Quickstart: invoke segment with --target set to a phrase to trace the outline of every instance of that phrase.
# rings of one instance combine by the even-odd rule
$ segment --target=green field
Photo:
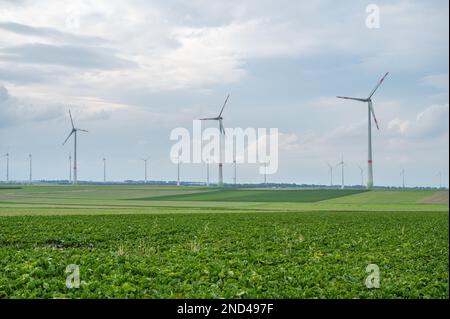
[[[331,190],[223,190],[195,187],[91,186],[36,186],[17,188],[0,188],[0,298],[448,298],[449,272],[449,217],[448,202],[424,204],[423,200],[435,194],[434,190],[379,190],[367,192]],[[370,290],[365,286],[366,266],[375,263],[380,269],[380,288]],[[80,289],[66,289],[66,267],[70,264],[80,265]]]
[[[297,190],[244,190],[217,190],[196,193],[170,195],[157,197],[154,196],[139,199],[141,200],[152,200],[175,201],[212,201],[216,202],[220,201],[235,202],[302,202],[306,203],[311,202],[315,202],[332,199],[366,192],[363,190],[329,190],[325,191],[321,190],[303,190],[300,192]]]

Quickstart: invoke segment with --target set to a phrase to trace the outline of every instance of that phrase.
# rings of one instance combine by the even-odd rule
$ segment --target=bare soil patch
[[[419,203],[434,204],[449,204],[449,192],[448,190],[446,191],[439,191],[430,196],[427,197],[420,200]]]

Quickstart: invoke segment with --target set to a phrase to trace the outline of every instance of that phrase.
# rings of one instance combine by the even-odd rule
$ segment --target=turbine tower
[[[106,159],[103,155],[103,160],[102,158],[103,162],[103,182],[106,183]]]
[[[402,177],[402,188],[405,189],[405,170],[403,167],[400,174]]]
[[[199,120],[206,121],[218,121],[219,125],[220,135],[220,142],[219,146],[220,150],[219,155],[220,160],[219,163],[219,180],[218,185],[219,187],[223,187],[223,149],[222,151],[223,145],[223,137],[225,134],[225,130],[223,124],[223,119],[222,114],[230,96],[229,94],[228,94],[220,112],[218,116],[213,118],[203,118]]]
[[[345,188],[344,175],[344,167],[345,163],[344,162],[344,158],[342,154],[341,159],[341,161],[335,166],[341,166],[341,189],[344,189]]]
[[[29,154],[29,182],[31,186],[32,183],[32,154]]]
[[[206,164],[206,186],[209,187],[210,185],[210,181],[209,166],[209,161],[210,161],[208,157]]]
[[[69,155],[69,183],[72,183],[72,156],[70,152]]]
[[[177,160],[177,186],[180,186],[181,185],[180,178],[180,157],[182,153],[182,152],[181,148],[178,153]]]
[[[364,187],[364,170],[358,163],[357,165],[360,171],[361,182],[361,186]]]
[[[148,181],[147,178],[147,166],[149,158],[145,158],[141,160],[144,162],[144,179],[146,185]]]
[[[6,181],[9,182],[9,156],[10,156],[9,152],[5,154],[4,157],[6,157]]]
[[[330,187],[333,187],[333,166],[331,165],[327,162],[327,165],[329,168],[328,174],[330,175]]]
[[[442,173],[440,170],[437,175],[439,178],[439,189],[442,189]]]
[[[72,129],[70,133],[64,142],[63,145],[67,144],[66,143],[73,134],[74,136],[74,155],[73,174],[73,184],[77,184],[77,133],[78,131],[85,132],[89,132],[86,130],[77,128],[74,126],[73,119],[71,113],[69,109],[69,114],[71,122],[72,128]]]
[[[264,162],[264,185],[268,184],[267,183],[267,166],[268,162],[266,162],[268,161]]]
[[[367,168],[368,175],[367,188],[373,188],[373,175],[372,146],[372,131],[371,127],[372,123],[371,117],[373,116],[376,126],[379,131],[379,126],[376,118],[373,106],[372,98],[377,90],[381,85],[389,73],[388,71],[382,78],[367,98],[357,98],[353,97],[337,96],[337,98],[349,100],[353,100],[361,102],[368,103],[368,170]]]
[[[234,187],[236,187],[237,183],[237,162],[235,158],[233,162],[234,168]]]

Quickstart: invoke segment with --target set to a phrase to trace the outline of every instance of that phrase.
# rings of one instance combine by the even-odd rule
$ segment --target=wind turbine
[[[141,160],[144,162],[144,178],[145,176],[144,180],[147,185],[147,165],[149,158],[145,158]]]
[[[5,154],[4,157],[6,157],[6,181],[9,182],[9,156],[10,156],[9,152]]]
[[[344,189],[345,188],[344,177],[344,167],[345,163],[344,162],[344,158],[342,154],[341,159],[341,161],[335,166],[341,166],[341,189]]]
[[[234,187],[236,187],[237,183],[237,164],[236,157],[233,162],[234,168]]]
[[[439,178],[439,189],[442,189],[442,173],[440,170],[437,175]]]
[[[74,156],[73,175],[73,184],[77,184],[77,132],[79,131],[84,132],[88,132],[87,130],[76,128],[74,125],[73,120],[70,109],[69,111],[69,114],[71,122],[72,128],[71,132],[70,133],[64,142],[63,145],[67,144],[66,143],[73,134],[74,136]]]
[[[219,155],[220,159],[219,164],[219,180],[218,185],[219,187],[223,187],[223,154],[222,150],[223,146],[223,137],[225,134],[225,130],[223,124],[223,119],[222,114],[230,96],[229,94],[228,94],[220,112],[218,116],[217,117],[209,118],[203,118],[199,120],[206,121],[218,121],[219,123],[220,137],[220,142],[219,146],[220,150]]]
[[[29,182],[31,186],[32,183],[32,154],[29,154]]]
[[[210,180],[209,167],[210,161],[209,163],[209,159],[208,157],[206,164],[206,171],[207,175],[206,178],[207,178],[206,182],[206,186],[209,187],[210,185]]]
[[[264,163],[264,185],[268,184],[267,183],[267,167],[268,163],[266,160]]]
[[[405,170],[403,167],[400,174],[402,177],[402,188],[405,189]]]
[[[104,155],[103,156],[103,160],[102,158],[103,162],[103,182],[106,183],[106,159]]]
[[[379,126],[375,115],[373,106],[372,97],[383,82],[389,73],[388,71],[382,78],[367,98],[357,98],[353,97],[337,96],[337,98],[357,101],[361,102],[368,103],[368,171],[368,177],[367,188],[373,188],[373,175],[372,146],[372,133],[371,124],[372,126],[371,116],[373,116],[376,126],[379,131]]]
[[[329,172],[328,172],[330,176],[330,187],[333,187],[333,166],[331,165],[327,162],[327,166],[329,167]]]
[[[180,184],[180,157],[182,153],[182,149],[180,149],[178,153],[177,160],[177,186],[180,186],[181,182]]]
[[[357,165],[360,171],[361,181],[361,185],[363,188],[364,184],[364,170],[358,163]]]

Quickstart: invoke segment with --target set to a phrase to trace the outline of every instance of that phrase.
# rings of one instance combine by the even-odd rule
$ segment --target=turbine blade
[[[381,85],[386,77],[388,76],[389,72],[387,72],[378,83],[371,93],[370,94],[368,98],[369,100],[374,95],[377,90]]]
[[[69,114],[71,122],[71,123],[73,130],[75,128],[74,125],[73,120],[70,109],[69,110]]]
[[[214,118],[203,118],[199,120],[205,121],[212,120],[216,120],[220,119],[216,117]]]
[[[363,102],[367,102],[367,99],[359,98],[350,97],[342,96],[338,96],[336,97],[340,99],[353,100]]]
[[[84,132],[88,132],[89,131],[82,129],[77,129],[79,128],[75,129],[75,130]]]
[[[379,131],[379,126],[376,118],[373,106],[373,104],[370,100],[369,102],[369,107],[375,122],[377,128]]]
[[[218,117],[222,117],[221,116],[227,103],[230,96],[230,94],[228,94],[222,108],[220,113]]]
[[[62,145],[64,146],[71,136],[75,131],[76,130],[72,130]]]

